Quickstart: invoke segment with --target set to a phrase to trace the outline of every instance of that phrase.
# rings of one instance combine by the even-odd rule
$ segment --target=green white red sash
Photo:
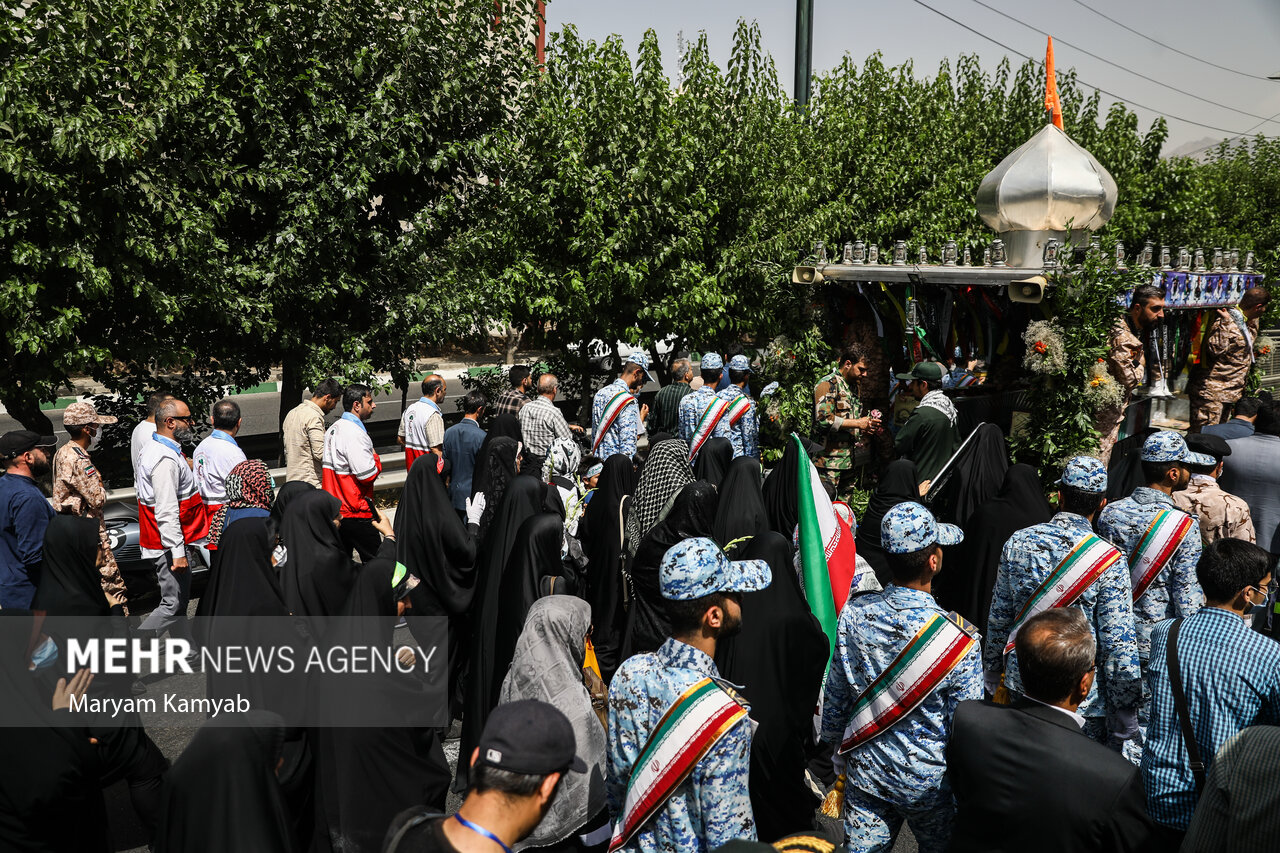
[[[1100,578],[1102,574],[1122,558],[1121,552],[1108,542],[1090,533],[1078,541],[1028,599],[1014,621],[1014,627],[1010,632],[1003,652],[1006,656],[1014,648],[1017,632],[1025,621],[1045,610],[1070,606]]]
[[[843,754],[872,740],[889,729],[918,706],[930,695],[977,644],[976,632],[962,627],[964,620],[956,614],[935,613],[890,664],[855,701],[850,723],[845,732],[839,752]]]
[[[1190,515],[1173,508],[1164,508],[1156,515],[1129,558],[1130,575],[1134,603],[1139,600],[1166,565],[1191,530],[1193,520]]]
[[[711,748],[749,712],[712,679],[707,677],[689,687],[665,713],[648,739],[631,771],[621,815],[615,826],[609,848],[610,853],[625,845],[644,824],[663,807],[669,798]]]
[[[733,400],[729,405],[725,414],[730,424],[737,424],[742,418],[746,414],[750,411],[751,405],[750,399],[744,395],[740,395]]]
[[[617,418],[626,406],[637,403],[635,397],[627,391],[619,391],[607,404],[604,410],[592,444],[592,453],[597,450],[604,436],[609,430]]]
[[[701,447],[712,434],[716,426],[729,409],[728,401],[714,396],[700,418],[692,437],[689,459],[693,460]]]

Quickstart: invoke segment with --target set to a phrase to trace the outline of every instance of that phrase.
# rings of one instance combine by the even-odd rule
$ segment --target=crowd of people
[[[1008,459],[1000,429],[984,424],[965,447],[945,368],[925,361],[897,377],[917,406],[893,438],[895,452],[862,513],[849,509],[860,440],[890,426],[858,401],[867,359],[851,347],[814,391],[814,441],[793,440],[765,476],[759,438],[763,409],[747,355],[678,357],[651,407],[639,400],[651,364],[638,350],[594,397],[588,426],[571,423],[557,404],[558,377],[515,367],[497,400],[473,390],[460,399],[461,420],[445,428],[446,378],[429,374],[397,431],[409,472],[392,521],[374,499],[383,463],[365,427],[376,406],[370,386],[325,380],[283,421],[284,485],[236,443],[242,416],[234,399],[214,403],[202,441],[186,401],[156,393],[132,438],[143,555],[154,562],[160,603],[134,619],[102,523],[106,495],[90,455],[108,418],[84,402],[66,409],[67,445],[20,429],[0,436],[0,630],[10,717],[30,726],[4,730],[7,769],[0,777],[0,847],[34,851],[111,850],[101,788],[123,778],[155,851],[574,851],[889,850],[907,825],[921,850],[1275,850],[1279,844],[1280,664],[1271,553],[1280,517],[1280,401],[1245,397],[1224,410],[1202,406],[1192,435],[1154,430],[1134,453],[1141,483],[1109,503],[1114,476],[1098,457],[1069,458],[1053,484]],[[170,766],[135,715],[109,728],[68,724],[70,697],[136,694],[134,678],[56,678],[73,617],[88,616],[110,636],[183,637],[198,647],[232,641],[389,644],[398,625],[417,636],[424,619],[449,628],[441,659],[447,719],[379,726],[289,726],[303,704],[342,703],[283,683],[206,674],[209,695],[251,694],[255,709],[240,720],[211,719]],[[814,557],[839,584],[834,624],[820,622]],[[419,701],[422,687],[413,673],[387,673],[378,694]],[[229,637],[220,617],[282,617],[259,635]],[[193,622],[188,617],[194,561],[212,567]],[[959,485],[946,505],[929,500],[933,479],[950,467]],[[1157,309],[1141,291],[1121,344]],[[452,721],[461,721],[456,767],[443,749]],[[839,839],[820,829],[818,813],[841,818]],[[54,464],[52,502],[36,485]],[[446,815],[449,792],[465,796],[457,812]]]

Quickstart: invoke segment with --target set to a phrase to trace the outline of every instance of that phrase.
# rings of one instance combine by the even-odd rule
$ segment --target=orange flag
[[[1054,65],[1054,58],[1052,37],[1048,37],[1046,64],[1046,88],[1045,109],[1051,113],[1051,121],[1058,129],[1063,129],[1061,105],[1057,89]]]

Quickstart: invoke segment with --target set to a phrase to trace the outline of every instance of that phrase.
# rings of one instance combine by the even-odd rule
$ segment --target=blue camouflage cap
[[[739,354],[732,357],[728,363],[729,369],[734,370],[751,372],[750,362],[746,355]]]
[[[722,369],[724,365],[722,357],[717,353],[711,352],[703,355],[700,364],[700,369],[707,370],[713,370]]]
[[[639,365],[645,372],[646,378],[651,378],[648,370],[650,362],[647,354],[641,349],[633,349],[627,359],[627,362]]]
[[[1217,462],[1213,457],[1191,451],[1188,447],[1185,439],[1180,433],[1170,430],[1163,430],[1150,435],[1144,442],[1141,454],[1141,461],[1157,463],[1164,462],[1179,462],[1189,465],[1212,466]]]
[[[1089,456],[1078,456],[1069,460],[1064,467],[1062,477],[1057,481],[1057,485],[1070,487],[1092,494],[1102,494],[1107,491],[1108,483],[1107,472],[1100,460]]]
[[[772,575],[768,562],[761,560],[731,561],[713,540],[703,537],[687,538],[668,549],[661,562],[659,574],[661,595],[668,600],[692,600],[718,592],[747,592],[763,589],[771,583]]]
[[[767,384],[760,393],[760,397],[762,398],[770,396],[778,391],[780,387],[780,382],[774,381]]]
[[[938,544],[946,546],[956,545],[963,541],[964,535],[961,529],[954,525],[937,522],[931,512],[921,504],[914,502],[904,502],[893,507],[884,515],[881,525],[882,548],[889,554],[908,554],[917,552]]]

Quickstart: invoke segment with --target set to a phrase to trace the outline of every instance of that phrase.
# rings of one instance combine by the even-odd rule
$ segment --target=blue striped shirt
[[[1178,635],[1177,652],[1188,709],[1201,759],[1211,768],[1215,754],[1229,738],[1250,725],[1280,723],[1280,643],[1249,629],[1239,615],[1219,607],[1206,607],[1186,619]],[[1189,825],[1197,800],[1188,754],[1183,742],[1166,665],[1166,643],[1172,619],[1156,624],[1151,635],[1151,655],[1146,674],[1152,698],[1152,710],[1141,767],[1151,818],[1164,825],[1185,830]]]

